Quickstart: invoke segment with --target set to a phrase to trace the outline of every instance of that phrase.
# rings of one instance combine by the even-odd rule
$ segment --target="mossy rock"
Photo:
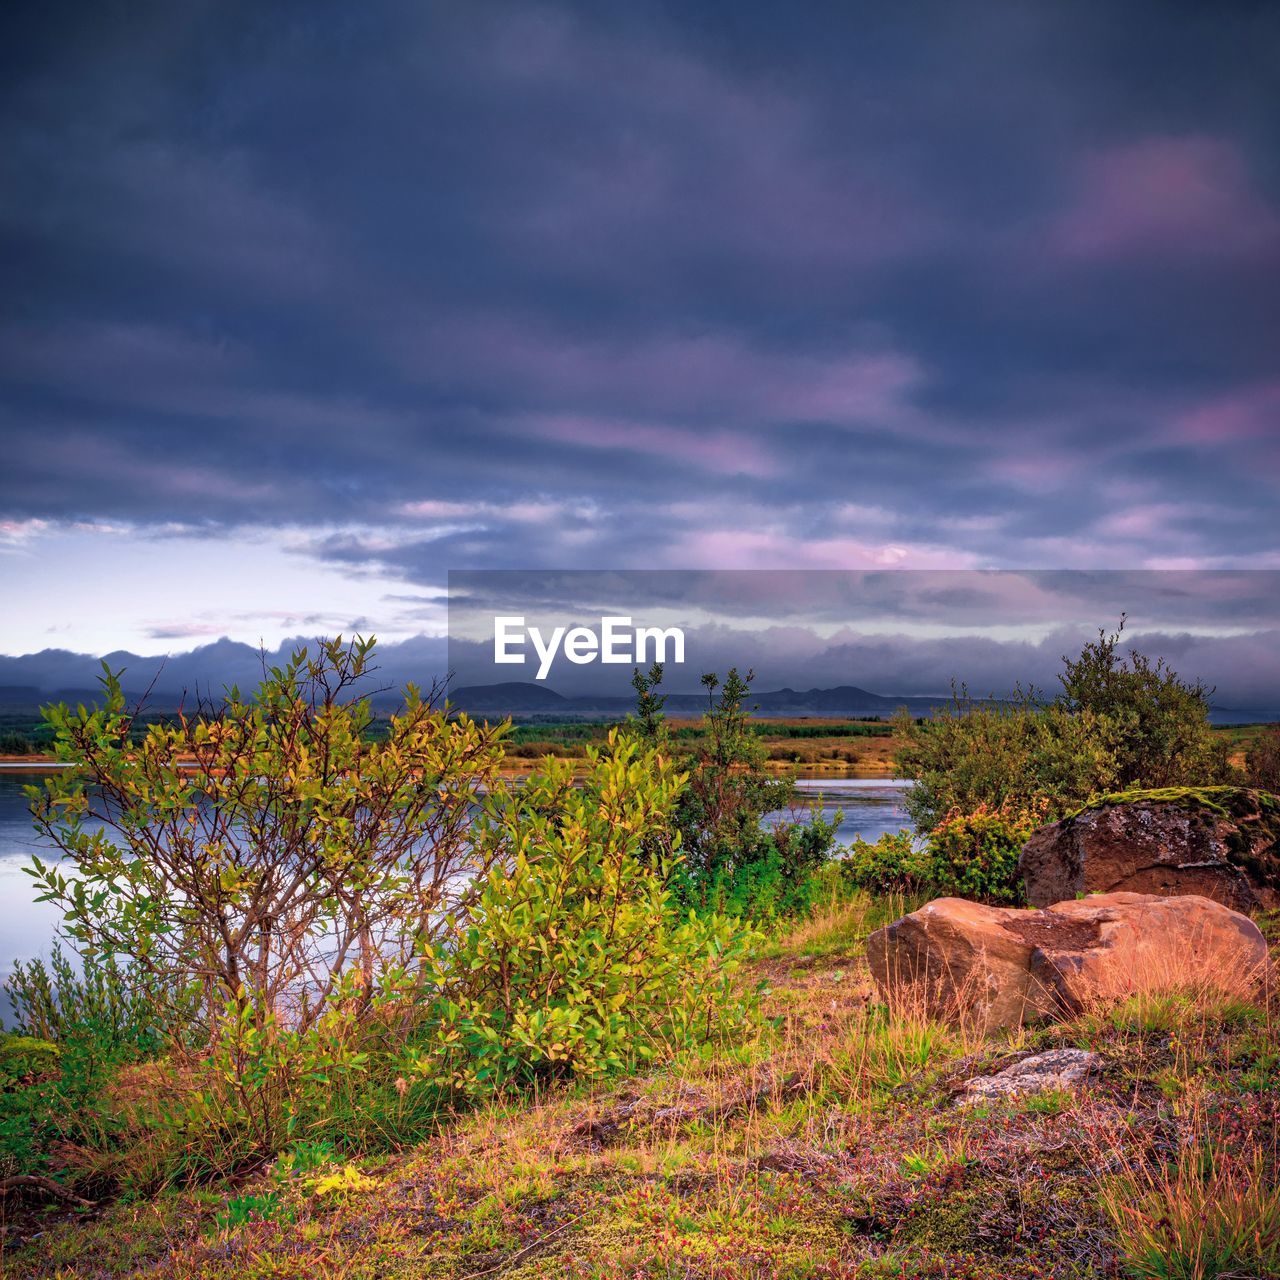
[[[1112,793],[1101,797],[1082,808],[1081,813],[1118,805],[1170,805],[1191,813],[1202,813],[1222,820],[1223,831],[1229,850],[1240,863],[1274,879],[1280,878],[1280,796],[1264,790],[1230,786],[1174,787]]]
[[[53,1075],[58,1072],[60,1052],[57,1046],[47,1041],[33,1037],[0,1033],[0,1089],[12,1089],[32,1080]]]
[[[1161,894],[1202,894],[1240,911],[1253,912],[1280,906],[1280,797],[1263,790],[1242,787],[1210,786],[1135,790],[1103,795],[1075,813],[1034,833],[1022,850],[1019,866],[1031,904],[1041,906],[1085,893],[1127,891]]]

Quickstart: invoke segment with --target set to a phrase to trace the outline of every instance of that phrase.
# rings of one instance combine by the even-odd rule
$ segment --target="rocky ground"
[[[363,1159],[300,1142],[292,1156],[230,1188],[176,1189],[145,1202],[14,1219],[2,1265],[5,1277],[431,1277],[732,1278],[947,1277],[952,1280],[1280,1274],[1280,1193],[1276,1189],[1280,1040],[1269,1001],[1230,988],[1149,992],[1034,1029],[985,1038],[880,1005],[863,956],[866,936],[897,911],[862,900],[833,909],[791,935],[759,961],[753,977],[770,984],[760,1036],[646,1077],[560,1091],[459,1118],[415,1149]],[[1205,1241],[1236,1231],[1234,1270],[1214,1269]],[[1200,1252],[1179,1271],[1166,1259],[1194,1246]]]

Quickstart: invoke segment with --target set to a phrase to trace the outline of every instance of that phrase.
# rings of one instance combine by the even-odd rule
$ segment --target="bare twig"
[[[39,1191],[47,1195],[82,1208],[91,1209],[98,1207],[96,1202],[84,1199],[50,1178],[38,1175],[13,1175],[0,1180],[0,1196],[23,1190]]]
[[[468,1274],[461,1280],[479,1280],[483,1277],[492,1275],[517,1263],[567,1229],[587,1216],[588,1210],[584,1211],[560,1224],[549,1232],[519,1250],[514,1254],[483,1270]]]

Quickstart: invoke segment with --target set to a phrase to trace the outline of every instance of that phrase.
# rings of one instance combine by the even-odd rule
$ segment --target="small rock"
[[[1050,1051],[1027,1058],[991,1076],[979,1077],[967,1081],[958,1092],[957,1100],[962,1106],[997,1098],[1029,1096],[1057,1090],[1068,1090],[1082,1085],[1102,1071],[1104,1063],[1099,1054],[1079,1049],[1065,1048]]]

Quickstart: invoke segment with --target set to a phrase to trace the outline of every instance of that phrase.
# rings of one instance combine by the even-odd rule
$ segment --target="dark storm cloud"
[[[0,239],[7,283],[0,327],[0,519],[175,524],[206,537],[239,523],[312,527],[311,555],[438,585],[450,564],[1275,563],[1280,553],[1273,491],[1280,476],[1280,189],[1273,67],[1280,17],[1273,6],[817,5],[800,14],[765,5],[195,5],[11,6],[0,86]]]

